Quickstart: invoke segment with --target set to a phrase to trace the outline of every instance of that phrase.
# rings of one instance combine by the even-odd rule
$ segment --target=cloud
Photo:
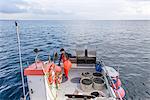
[[[139,2],[143,1],[141,2],[145,1],[143,2],[149,2],[150,0],[128,0],[128,1],[132,1],[135,2],[133,1],[138,2],[139,1]]]
[[[112,19],[150,19],[150,11],[147,10],[150,9],[150,1],[148,0],[2,0],[0,4],[0,17],[1,19],[6,17],[9,18],[9,14],[13,15],[10,17],[14,19],[16,18],[25,19],[86,19]],[[18,16],[20,17],[15,17]]]
[[[45,5],[41,4],[42,0],[39,1],[41,2],[31,1],[33,0],[29,1],[25,0],[27,1],[19,0],[21,1],[17,0],[11,0],[5,1],[7,0],[2,0],[0,4],[0,13],[8,14],[11,13],[9,14],[24,13],[36,14],[51,15],[61,15],[59,14],[64,15],[73,14],[72,12],[68,10],[64,10],[55,6],[54,7],[52,3],[51,5],[49,1],[47,4],[45,3],[43,4]]]
[[[1,13],[7,13],[7,14],[10,13],[10,14],[13,14],[13,13],[23,13],[26,12],[26,9],[20,7],[20,5],[26,5],[26,2],[23,1],[21,0],[19,1],[18,0],[8,0],[8,1],[7,0],[1,0],[1,3],[0,3],[0,11]],[[9,1],[9,2],[8,2]]]
[[[26,12],[26,9],[22,9],[18,7],[15,5],[7,6],[9,5],[3,5],[1,6],[0,7],[0,12],[3,13],[11,13],[9,14],[16,13],[22,13]]]

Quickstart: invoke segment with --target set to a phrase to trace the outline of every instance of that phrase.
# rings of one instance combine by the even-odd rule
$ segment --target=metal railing
[[[108,72],[103,61],[102,60],[101,58],[100,61],[100,62],[102,66],[105,70],[106,73],[104,73],[104,77],[106,81],[106,84],[108,88],[111,93],[112,96],[116,98],[117,97],[115,93],[116,92],[112,91],[111,87],[110,86],[110,85],[114,85],[113,86],[115,90],[117,89],[115,85],[113,80],[112,79],[109,75],[106,74],[108,74]],[[120,100],[123,100],[119,92],[117,90],[116,93],[117,93]],[[108,76],[108,79],[111,81],[108,82],[106,78],[106,76]],[[115,96],[113,95],[115,94]]]

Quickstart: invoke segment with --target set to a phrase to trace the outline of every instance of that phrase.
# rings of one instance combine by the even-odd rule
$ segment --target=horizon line
[[[48,21],[132,21],[130,20],[135,21],[149,21],[150,19],[0,19],[0,21],[17,21],[21,20],[24,21],[28,21],[32,20],[33,21],[45,21],[43,20]]]

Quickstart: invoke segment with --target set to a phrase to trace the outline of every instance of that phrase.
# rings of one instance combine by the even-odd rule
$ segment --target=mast
[[[20,68],[21,72],[21,78],[22,82],[23,94],[23,99],[26,100],[26,99],[25,95],[26,97],[25,93],[25,89],[24,80],[23,69],[22,64],[21,53],[20,42],[19,29],[18,24],[15,20],[16,31],[18,44],[19,58],[20,62],[20,66],[21,70]]]

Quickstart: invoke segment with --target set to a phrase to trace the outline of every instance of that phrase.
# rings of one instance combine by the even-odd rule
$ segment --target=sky
[[[0,20],[4,19],[8,20],[12,19],[13,20],[150,20],[150,0],[0,0]]]

